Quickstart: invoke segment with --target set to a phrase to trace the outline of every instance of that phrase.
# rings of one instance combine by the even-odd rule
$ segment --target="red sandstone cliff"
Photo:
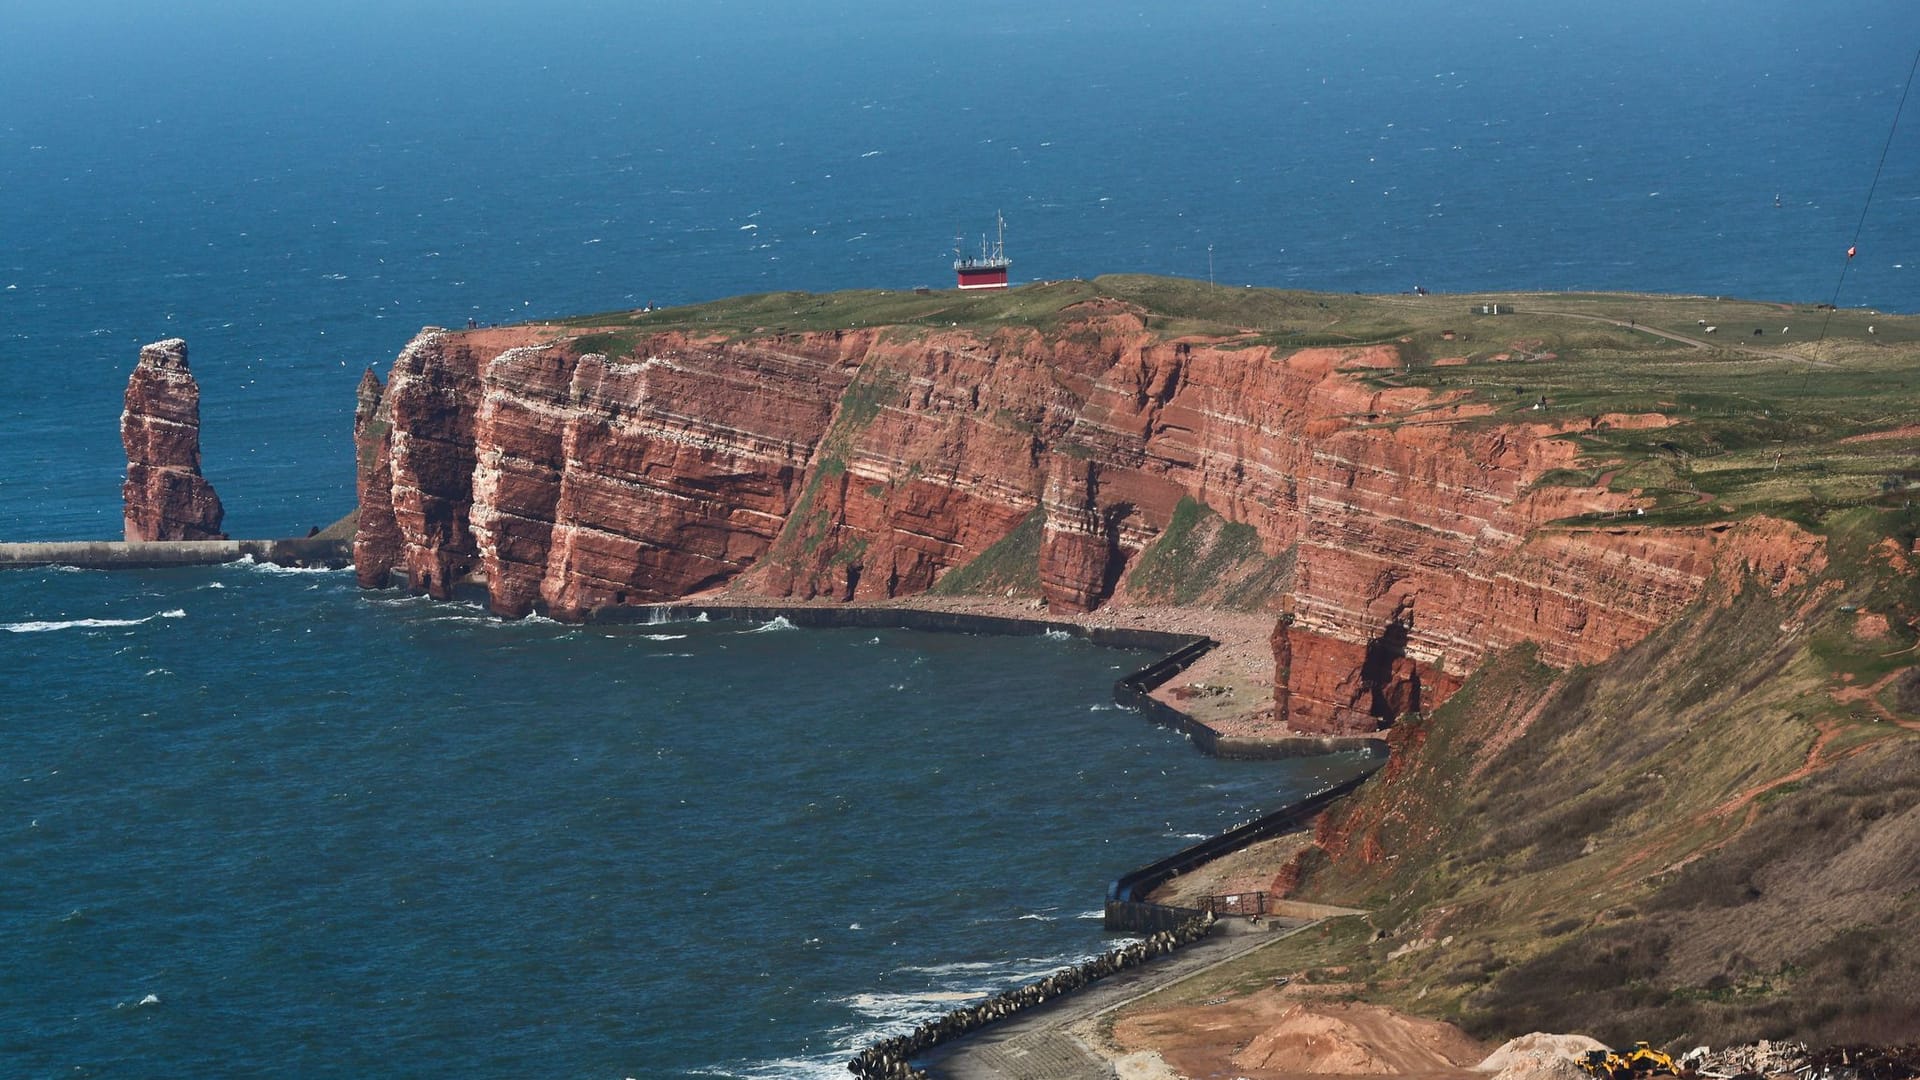
[[[578,617],[605,606],[676,598],[723,585],[772,597],[875,599],[916,593],[985,552],[1038,510],[1044,516],[1034,576],[1055,610],[1089,610],[1126,591],[1124,574],[1189,497],[1256,531],[1264,554],[1293,553],[1292,577],[1274,591],[1277,719],[1302,732],[1372,732],[1406,711],[1438,705],[1490,650],[1529,641],[1555,666],[1592,662],[1640,639],[1699,593],[1723,537],[1713,529],[1571,528],[1549,524],[1588,511],[1625,510],[1631,500],[1603,489],[1540,485],[1541,476],[1576,460],[1569,434],[1598,425],[1665,425],[1662,416],[1496,417],[1461,398],[1369,379],[1404,362],[1394,346],[1280,351],[1225,342],[1163,339],[1126,306],[1102,301],[1070,309],[1060,330],[860,330],[723,340],[668,333],[642,338],[622,356],[582,353],[571,336],[528,329],[422,333],[396,361],[389,384],[363,383],[359,421],[362,582],[376,585],[396,573],[414,588],[445,597],[459,580],[484,581],[496,612]]]
[[[128,459],[127,476],[123,486],[125,537],[128,542],[222,539],[223,507],[211,484],[202,476],[199,442],[199,388],[188,367],[186,342],[176,338],[143,346],[126,390],[120,431]]]

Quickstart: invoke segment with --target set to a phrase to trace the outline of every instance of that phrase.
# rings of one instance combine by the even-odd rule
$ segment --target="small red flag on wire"
[[[1850,245],[1846,252],[1847,258],[1852,259],[1856,254],[1856,246]]]

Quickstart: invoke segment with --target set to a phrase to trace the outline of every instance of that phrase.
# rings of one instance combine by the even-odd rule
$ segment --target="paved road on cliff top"
[[[1087,988],[938,1048],[923,1061],[931,1075],[941,1080],[1111,1080],[1116,1075],[1108,1063],[1067,1030],[1072,1024],[1108,1013],[1314,926],[1320,919],[1272,929],[1250,930],[1240,923],[1225,923],[1212,935],[1165,958],[1105,979]]]

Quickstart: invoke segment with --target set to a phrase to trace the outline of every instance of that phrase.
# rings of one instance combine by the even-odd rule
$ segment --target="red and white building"
[[[997,234],[990,248],[985,235],[981,238],[980,253],[977,257],[969,257],[963,252],[961,237],[956,237],[954,269],[957,277],[957,287],[963,290],[1005,288],[1009,285],[1008,270],[1012,261],[1004,255],[1004,219],[996,212]]]

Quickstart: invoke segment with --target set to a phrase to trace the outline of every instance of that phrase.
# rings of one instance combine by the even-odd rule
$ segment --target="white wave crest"
[[[643,635],[645,640],[658,641],[662,641],[681,640],[686,638],[690,635],[684,634],[674,634],[652,633]]]
[[[248,553],[225,565],[241,567],[253,572],[272,574],[342,574],[351,572],[351,568],[303,567],[282,566],[271,562],[257,561],[252,554]]]
[[[1044,632],[1042,636],[1047,639],[1061,641],[1074,640],[1076,635],[1064,630],[1058,629],[1049,629]]]
[[[808,1058],[793,1057],[710,1067],[693,1071],[692,1075],[715,1078],[719,1080],[844,1080],[848,1075],[846,1060],[853,1047],[848,1047]]]
[[[157,619],[175,619],[185,617],[187,613],[182,609],[170,609],[143,618],[131,619],[103,619],[93,618],[53,621],[29,621],[0,624],[0,629],[15,633],[47,632],[71,629],[121,628],[142,625]]]
[[[641,625],[654,626],[685,622],[708,622],[706,612],[700,612],[691,618],[687,617],[687,609],[683,606],[668,604],[658,604],[645,608],[646,616]]]
[[[362,593],[360,597],[362,602],[380,606],[401,606],[423,604],[432,602],[430,597],[424,594],[414,594],[410,593],[396,596],[368,596]]]
[[[991,962],[980,962],[958,961],[948,963],[929,965],[908,965],[896,969],[899,973],[922,974],[938,976],[960,974],[974,974],[1000,970],[1002,965]]]
[[[737,632],[743,634],[752,634],[791,630],[798,629],[784,616],[776,616],[770,621],[754,629]]]
[[[929,990],[913,992],[863,992],[839,1000],[864,1016],[909,1027],[924,1020],[935,1018],[951,1011],[956,1004],[980,1000],[988,996],[988,992],[969,990]]]

